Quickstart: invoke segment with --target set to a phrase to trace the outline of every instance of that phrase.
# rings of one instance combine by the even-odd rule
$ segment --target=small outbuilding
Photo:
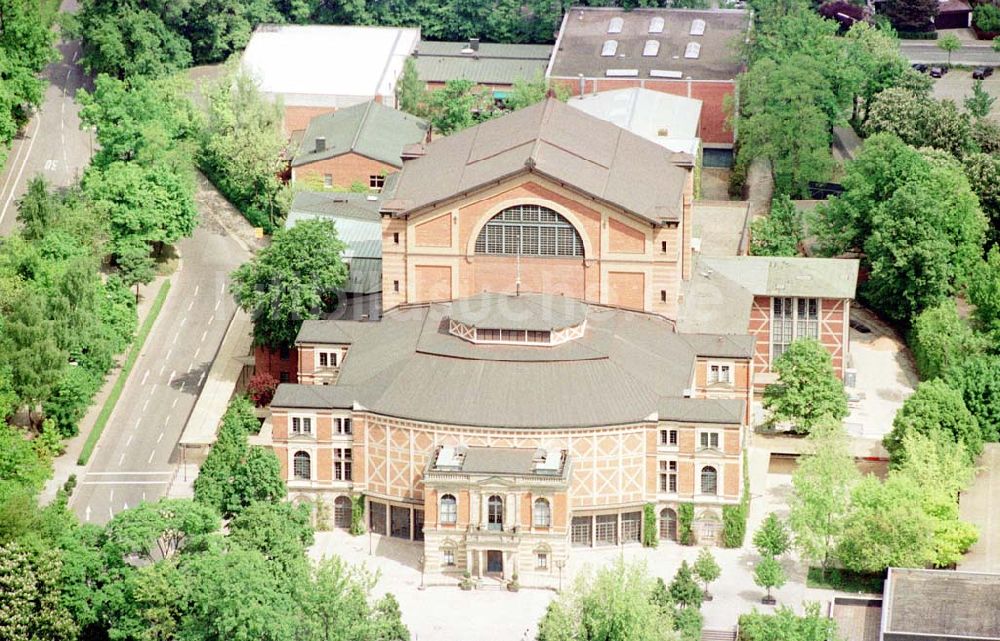
[[[880,641],[1000,641],[1000,574],[944,570],[889,568],[883,598]]]

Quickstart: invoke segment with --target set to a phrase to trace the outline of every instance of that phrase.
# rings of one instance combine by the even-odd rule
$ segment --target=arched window
[[[440,514],[439,521],[443,524],[455,524],[457,521],[457,502],[455,496],[448,494],[444,494],[440,500]]]
[[[701,469],[701,493],[714,495],[717,494],[717,470],[711,466],[707,466]]]
[[[563,216],[548,208],[537,205],[518,205],[504,210],[495,216],[484,226],[477,239],[475,249],[476,254],[524,255],[535,256],[583,256],[583,242],[576,230]]]
[[[673,540],[677,540],[677,519],[676,512],[670,508],[665,508],[660,512],[659,535],[660,539]]]
[[[489,496],[487,505],[488,511],[488,521],[487,528],[491,530],[503,530],[503,501],[501,497],[497,495]]]
[[[534,501],[533,510],[533,524],[537,527],[549,527],[551,524],[551,508],[548,500],[543,498],[539,498]]]
[[[612,34],[617,33],[621,33],[623,28],[624,21],[622,17],[616,17],[611,18],[609,22],[608,30],[607,32]]]
[[[294,454],[293,459],[293,473],[295,479],[309,480],[311,477],[311,457],[307,452],[299,451]]]

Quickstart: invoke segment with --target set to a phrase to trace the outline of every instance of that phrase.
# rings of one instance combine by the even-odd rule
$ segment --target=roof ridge
[[[367,102],[365,110],[362,116],[360,124],[356,131],[350,147],[350,151],[356,151],[358,142],[360,139],[362,131],[364,130],[368,122],[368,119],[375,101],[374,99]]]
[[[532,169],[538,165],[538,153],[542,140],[544,131],[551,114],[553,98],[546,98],[543,103],[542,112],[539,123],[538,132],[534,140],[530,151],[524,163],[525,167]]]

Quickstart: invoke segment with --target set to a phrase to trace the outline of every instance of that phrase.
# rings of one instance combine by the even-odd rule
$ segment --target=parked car
[[[915,63],[911,65],[914,70],[920,73],[926,73],[929,67],[925,64],[919,63]]]
[[[946,67],[935,66],[930,68],[929,75],[934,78],[940,78],[948,72]]]
[[[979,66],[974,69],[972,73],[972,79],[982,80],[992,75],[994,71],[992,67],[984,66]]]

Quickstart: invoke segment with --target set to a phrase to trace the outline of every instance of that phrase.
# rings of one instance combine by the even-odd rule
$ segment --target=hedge
[[[658,535],[657,526],[655,505],[651,503],[646,503],[643,508],[644,514],[643,540],[642,542],[644,547],[649,547],[654,548],[658,546]]]
[[[694,516],[694,505],[691,503],[681,503],[678,507],[678,524],[679,542],[683,545],[694,545],[694,540],[693,524]]]

